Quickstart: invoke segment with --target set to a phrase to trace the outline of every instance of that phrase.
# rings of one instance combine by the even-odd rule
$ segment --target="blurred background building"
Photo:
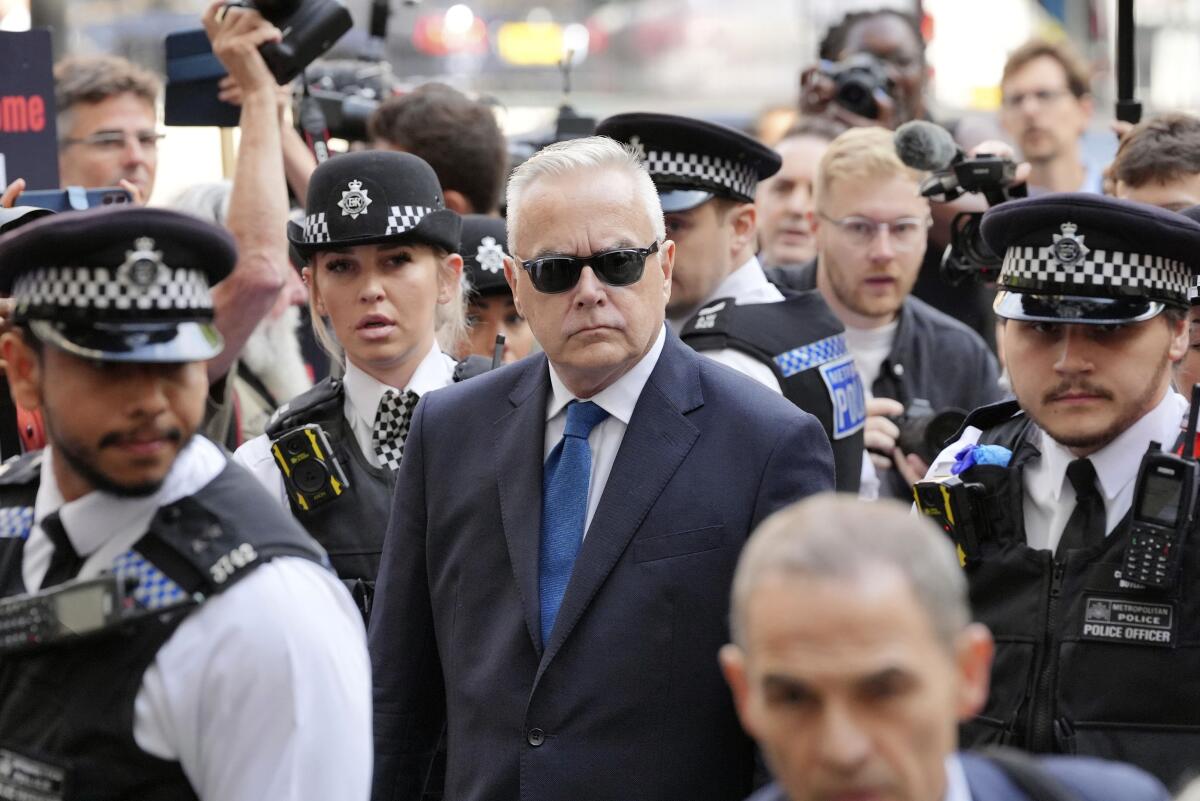
[[[989,117],[999,104],[999,76],[1007,53],[1033,34],[1068,38],[1092,61],[1098,113],[1090,149],[1113,148],[1110,121],[1116,81],[1112,73],[1116,0],[710,0],[346,0],[356,28],[341,40],[330,56],[388,62],[401,88],[436,79],[495,100],[504,129],[515,138],[534,138],[551,129],[565,90],[560,61],[570,52],[570,103],[579,113],[598,118],[622,110],[649,109],[685,113],[747,127],[766,108],[796,104],[799,72],[815,60],[819,41],[827,28],[851,10],[889,6],[918,13],[927,39],[934,105],[940,118]],[[17,29],[30,25],[54,28],[57,54],[111,51],[162,71],[164,35],[196,26],[205,0],[31,0],[0,0],[0,28]],[[1136,0],[1139,95],[1147,109],[1200,109],[1200,0]],[[170,131],[164,150],[163,181],[174,182],[172,148],[185,146],[189,170],[201,169],[194,139]],[[367,34],[373,4],[385,4],[390,10],[386,40],[374,40]]]

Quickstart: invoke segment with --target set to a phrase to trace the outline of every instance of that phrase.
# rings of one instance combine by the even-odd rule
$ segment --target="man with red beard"
[[[979,486],[970,519],[982,524],[977,543],[959,540],[976,616],[993,631],[997,644],[990,697],[982,712],[963,729],[966,746],[1001,741],[1038,752],[1062,752],[1123,759],[1146,769],[1170,785],[1192,770],[1200,743],[1200,709],[1185,682],[1200,671],[1200,651],[1185,646],[1200,635],[1200,598],[1184,589],[1195,586],[1200,565],[1191,495],[1172,496],[1160,470],[1150,470],[1143,489],[1138,474],[1146,452],[1175,443],[1189,405],[1171,386],[1172,368],[1188,349],[1188,293],[1200,263],[1200,225],[1181,215],[1139,203],[1080,193],[1050,195],[1002,204],[984,215],[982,234],[995,253],[1004,255],[995,310],[1003,322],[1000,337],[1016,400],[975,410],[957,439],[937,457],[927,480]],[[1183,538],[1149,552],[1137,546],[1147,537],[1130,520],[1148,515]],[[1158,560],[1173,549],[1182,561]]]

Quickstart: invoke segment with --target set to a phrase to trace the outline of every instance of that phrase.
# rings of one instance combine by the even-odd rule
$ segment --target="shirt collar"
[[[136,529],[139,538],[146,519],[160,507],[168,505],[196,492],[215,478],[226,466],[226,458],[217,446],[201,436],[195,436],[179,454],[160,488],[151,495],[140,497],[122,497],[96,490],[70,502],[65,502],[53,470],[54,453],[52,447],[47,446],[40,470],[40,482],[35,501],[34,514],[36,524],[52,513],[57,512],[70,541],[78,554],[84,558],[94,552],[113,537]]]
[[[447,367],[447,361],[435,342],[417,367],[407,385],[402,388],[391,387],[378,381],[348,360],[343,381],[352,414],[368,429],[373,428],[379,404],[385,393],[390,390],[411,390],[419,396],[446,386],[452,380],[452,369]]]
[[[752,255],[748,260],[724,278],[710,295],[707,302],[719,298],[736,297],[742,297],[765,288],[771,286],[756,255]]]
[[[1097,475],[1101,490],[1107,502],[1113,502],[1124,488],[1135,479],[1138,465],[1150,441],[1160,442],[1167,449],[1172,448],[1179,434],[1181,424],[1188,407],[1188,401],[1172,389],[1168,389],[1160,403],[1107,445],[1089,456]],[[1052,501],[1060,501],[1067,466],[1077,457],[1043,430],[1041,452],[1047,472]]]
[[[659,359],[665,343],[666,330],[664,325],[649,351],[626,373],[606,388],[587,399],[597,404],[611,416],[628,425],[641,393]],[[552,362],[549,367],[552,395],[547,405],[546,419],[550,420],[562,412],[570,402],[579,399],[569,391],[560,378]]]
[[[945,770],[947,779],[946,790],[943,801],[971,801],[971,794],[969,784],[961,761],[956,753],[952,753],[945,758]]]

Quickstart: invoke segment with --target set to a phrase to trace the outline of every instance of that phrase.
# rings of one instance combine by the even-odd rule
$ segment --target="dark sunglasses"
[[[660,244],[656,241],[646,248],[621,248],[593,254],[587,257],[561,256],[551,256],[522,262],[522,267],[529,275],[534,286],[539,292],[553,294],[565,292],[577,285],[584,265],[591,266],[597,277],[610,286],[627,286],[641,280],[647,258],[658,251]]]

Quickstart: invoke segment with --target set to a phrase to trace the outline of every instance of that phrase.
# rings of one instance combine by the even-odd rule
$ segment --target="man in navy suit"
[[[950,540],[934,526],[893,500],[866,505],[833,495],[803,501],[774,515],[756,531],[742,554],[734,580],[731,617],[733,640],[719,655],[745,728],[756,738],[778,782],[760,790],[750,801],[1071,801],[1168,801],[1166,790],[1154,777],[1126,764],[1071,757],[1035,758],[1011,751],[975,754],[956,752],[958,723],[975,715],[986,700],[994,643],[985,626],[970,621],[966,582]]]
[[[508,188],[509,240],[515,258],[504,265],[514,298],[545,353],[423,397],[407,435],[369,633],[375,680],[376,800],[417,799],[431,777],[429,766],[443,730],[447,747],[444,796],[455,801],[611,801],[626,798],[728,801],[750,792],[755,763],[752,743],[740,730],[714,657],[727,636],[728,589],[742,544],[760,520],[795,499],[833,487],[832,449],[817,420],[751,380],[695,354],[663,327],[674,253],[653,184],[636,154],[606,138],[586,138],[548,147],[515,171]]]

